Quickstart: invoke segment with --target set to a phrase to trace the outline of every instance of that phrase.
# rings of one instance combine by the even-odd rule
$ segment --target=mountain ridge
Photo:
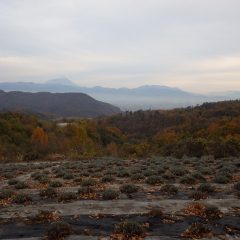
[[[25,82],[14,82],[8,83],[4,82],[0,82],[0,89],[7,91],[17,91],[15,90],[26,92],[41,92],[64,93],[71,92],[69,93],[78,92],[87,94],[94,98],[104,102],[108,102],[119,107],[124,110],[153,109],[168,109],[178,107],[192,106],[206,102],[228,100],[232,100],[240,98],[240,91],[231,91],[225,92],[225,94],[212,94],[206,95],[189,92],[176,87],[172,87],[161,85],[145,85],[133,88],[128,88],[124,87],[120,88],[111,88],[99,86],[87,87],[80,86],[66,78],[56,78],[43,83]]]
[[[105,115],[110,115],[121,112],[119,108],[112,105],[104,102],[98,101],[84,93],[59,93],[39,92],[35,93],[15,91],[8,92],[0,91],[0,112],[14,111],[27,112],[32,112],[41,114],[51,117],[49,118],[68,117],[91,117],[89,118]]]

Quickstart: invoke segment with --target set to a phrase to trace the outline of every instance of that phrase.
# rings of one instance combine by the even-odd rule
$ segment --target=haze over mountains
[[[76,84],[66,78],[56,78],[43,83],[23,82],[0,82],[0,89],[6,91],[38,92],[67,93],[71,93],[75,92],[87,94],[96,99],[102,101],[118,106],[123,110],[154,109],[162,108],[163,109],[167,109],[177,107],[184,107],[186,106],[200,104],[204,102],[208,102],[224,100],[236,99],[240,98],[240,91],[217,92],[206,95],[197,94],[185,91],[178,88],[156,85],[147,85],[134,88],[108,88],[99,86],[93,87],[83,87]]]

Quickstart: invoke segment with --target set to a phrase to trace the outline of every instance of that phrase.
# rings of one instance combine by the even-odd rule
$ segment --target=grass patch
[[[214,179],[214,182],[217,183],[222,184],[226,184],[231,182],[231,178],[230,180],[229,176],[225,175],[217,174]]]
[[[19,181],[16,179],[10,179],[9,181],[8,179],[8,184],[11,185],[16,185]]]
[[[142,226],[142,225],[136,222],[130,221],[126,221],[122,223],[118,226],[118,231],[126,236],[126,237],[141,236],[145,233],[145,229]]]
[[[14,196],[13,201],[14,203],[19,204],[24,204],[32,202],[32,199],[30,195],[23,193],[22,194],[18,194]]]
[[[63,184],[59,181],[54,181],[50,183],[49,186],[49,187],[54,188],[62,187]]]
[[[16,184],[15,185],[15,189],[26,189],[28,187],[27,184],[23,183],[25,182],[20,181]]]
[[[9,199],[15,194],[12,190],[2,190],[0,193],[0,200],[4,200]]]
[[[55,198],[57,195],[57,193],[55,189],[51,187],[49,187],[40,191],[40,196],[43,198],[48,198],[46,199]]]
[[[81,185],[86,187],[87,186],[95,186],[97,182],[96,181],[95,179],[91,178],[85,178],[84,180],[83,178]]]
[[[120,190],[122,193],[129,194],[130,194],[138,192],[139,189],[138,186],[137,186],[133,184],[124,184],[126,185],[122,185],[120,188]]]
[[[110,200],[117,199],[119,196],[119,192],[112,189],[108,189],[104,191],[102,196],[103,200]]]
[[[63,239],[68,236],[72,233],[73,233],[73,231],[71,227],[68,223],[62,222],[58,222],[51,224],[46,234],[47,238],[50,240],[58,240]]]
[[[58,201],[61,202],[69,202],[77,199],[77,194],[73,192],[63,192],[65,193],[61,193],[58,198]]]
[[[200,185],[199,186],[197,189],[197,191],[209,193],[213,193],[215,190],[214,186],[210,185],[212,184],[206,183],[204,183]]]
[[[155,185],[163,183],[163,181],[161,177],[156,175],[151,175],[153,176],[149,176],[146,180],[146,183],[150,185]]]
[[[168,194],[173,194],[171,195],[176,194],[178,193],[178,188],[175,186],[171,184],[168,184],[164,185],[161,189],[161,191]]]

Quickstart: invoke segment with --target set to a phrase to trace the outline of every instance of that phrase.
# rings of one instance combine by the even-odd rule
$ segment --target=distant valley
[[[178,88],[156,85],[147,85],[135,88],[108,88],[99,86],[93,87],[83,87],[76,84],[65,78],[60,78],[51,80],[44,83],[22,82],[0,82],[0,89],[6,91],[38,92],[67,93],[85,93],[98,100],[110,103],[119,107],[123,110],[154,109],[169,109],[179,107],[193,106],[205,102],[209,102],[225,100],[238,99],[240,98],[240,91],[221,92],[217,92],[206,95],[197,94],[185,91]]]

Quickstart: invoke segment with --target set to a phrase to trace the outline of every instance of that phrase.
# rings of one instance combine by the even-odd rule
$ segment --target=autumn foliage
[[[32,160],[42,158],[48,158],[57,154],[71,159],[78,158],[107,156],[122,157],[138,157],[142,158],[154,155],[174,156],[180,158],[186,155],[191,156],[200,157],[206,155],[214,155],[216,158],[240,155],[240,101],[227,101],[215,103],[206,103],[201,106],[170,110],[154,110],[131,112],[124,112],[120,114],[109,117],[104,117],[95,119],[61,120],[62,126],[58,121],[44,120],[39,117],[17,113],[4,113],[0,114],[0,161],[19,160]]]
[[[40,127],[36,127],[33,131],[31,138],[31,143],[36,144],[42,146],[46,146],[48,143],[48,136],[46,132],[41,128]]]

